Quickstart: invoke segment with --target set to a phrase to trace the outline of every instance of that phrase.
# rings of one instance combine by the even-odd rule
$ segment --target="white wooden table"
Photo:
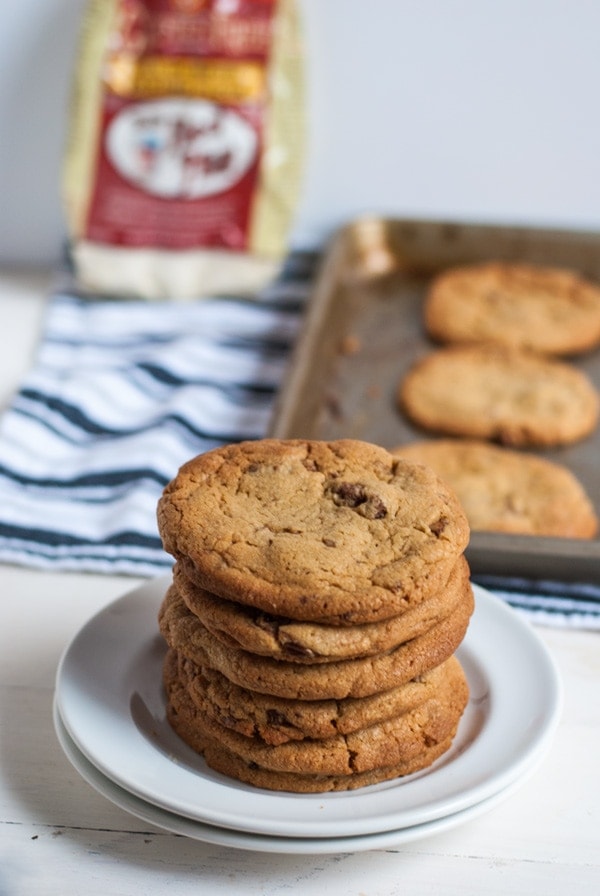
[[[122,577],[51,573],[0,566],[0,896],[149,896],[171,892],[177,896],[211,894],[272,896],[276,894],[379,896],[404,893],[551,896],[569,894],[598,896],[600,888],[600,637],[594,633],[537,628],[559,666],[564,688],[564,711],[555,740],[541,767],[516,792],[486,814],[452,830],[396,849],[324,856],[270,855],[213,846],[162,831],[136,819],[95,792],[70,765],[57,741],[52,723],[52,701],[56,666],[65,645],[90,615],[141,581]],[[37,337],[42,299],[47,280],[42,276],[0,276],[0,403],[5,403],[29,364]]]

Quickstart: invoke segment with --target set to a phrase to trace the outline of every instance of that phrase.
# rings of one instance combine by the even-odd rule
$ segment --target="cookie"
[[[196,731],[217,741],[227,750],[248,763],[270,771],[309,775],[350,775],[408,762],[421,755],[426,748],[434,744],[443,743],[455,733],[468,699],[468,687],[464,675],[440,682],[435,694],[415,708],[385,721],[351,733],[324,739],[308,739],[276,745],[267,744],[259,738],[240,734],[221,724],[202,710],[192,699],[169,661],[165,666],[164,682],[168,700],[168,717],[178,733],[188,743]]]
[[[468,543],[469,532],[467,520],[455,496],[433,472],[394,457],[381,447],[353,440],[321,441],[264,439],[217,448],[187,462],[165,489],[158,506],[158,523],[165,550],[179,560],[186,576],[201,588],[225,598],[292,619],[350,625],[390,618],[436,593],[445,585],[452,568]]]
[[[205,627],[226,646],[234,646],[250,652],[285,660],[308,663],[328,662],[349,658],[371,655],[397,646],[424,633],[436,623],[447,617],[460,601],[464,600],[469,584],[470,571],[466,560],[462,556],[452,571],[449,580],[439,593],[401,614],[382,621],[344,627],[297,621],[271,615],[239,603],[217,597],[194,585],[184,574],[178,563],[174,570],[174,584],[190,611],[199,618]]]
[[[405,684],[413,678],[439,665],[451,656],[464,638],[474,606],[472,588],[468,588],[465,598],[449,616],[418,637],[392,650],[374,656],[320,664],[308,665],[264,657],[224,645],[215,638],[189,610],[172,584],[168,590],[159,611],[159,628],[168,645],[199,665],[216,669],[233,683],[251,690],[286,698],[306,700],[337,699],[367,696]]]
[[[581,483],[566,467],[541,457],[478,441],[441,439],[407,444],[393,449],[393,453],[410,460],[431,466],[455,491],[466,513],[472,530],[573,538],[593,538],[598,530],[597,514]]]
[[[527,353],[489,345],[444,348],[428,354],[413,366],[399,384],[398,399],[401,408],[414,423],[428,430],[446,434],[497,441],[514,447],[559,445],[573,443],[589,435],[597,425],[599,406],[598,394],[587,376],[580,370],[568,364]]]
[[[199,666],[171,649],[165,661],[165,669],[173,678],[176,674],[194,703],[199,709],[225,727],[242,734],[274,745],[307,739],[325,739],[354,732],[384,721],[414,709],[434,696],[444,681],[459,685],[464,673],[454,655],[437,667],[413,679],[403,686],[358,699],[307,701],[280,698],[251,691],[234,684],[214,669]]]
[[[571,355],[591,350],[600,344],[600,287],[567,270],[521,263],[490,262],[452,268],[439,275],[432,283],[424,304],[424,320],[427,331],[432,338],[443,343],[492,342],[506,346],[554,356]]]
[[[219,741],[196,729],[190,729],[179,723],[178,717],[170,712],[170,721],[177,734],[196,752],[202,754],[208,766],[217,772],[252,786],[279,792],[318,793],[353,790],[411,774],[428,768],[451,747],[453,738],[449,737],[446,741],[434,744],[424,749],[420,755],[397,765],[350,775],[316,775],[279,772],[263,769],[254,763],[248,762],[226,749]]]

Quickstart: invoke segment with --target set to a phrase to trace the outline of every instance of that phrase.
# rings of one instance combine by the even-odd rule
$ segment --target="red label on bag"
[[[250,216],[260,168],[267,97],[267,68],[276,0],[120,0],[114,31],[104,62],[102,108],[95,178],[88,212],[85,236],[92,241],[121,246],[184,249],[206,246],[242,250],[247,247]]]

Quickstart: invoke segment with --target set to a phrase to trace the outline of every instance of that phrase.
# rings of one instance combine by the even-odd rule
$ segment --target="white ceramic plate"
[[[489,798],[468,808],[433,821],[406,828],[361,836],[321,838],[298,838],[262,835],[213,826],[175,814],[143,800],[116,784],[98,770],[77,747],[66,730],[55,705],[54,710],[54,723],[58,739],[67,757],[85,781],[99,793],[120,808],[140,819],[168,831],[210,844],[266,853],[293,854],[324,854],[345,853],[394,848],[443,832],[478,817],[493,808],[505,799],[522,783],[522,779]],[[529,771],[533,772],[537,763]]]
[[[360,836],[412,827],[462,811],[493,796],[519,779],[548,746],[560,714],[561,690],[555,666],[534,630],[501,601],[475,585],[476,608],[466,637],[458,652],[469,682],[471,696],[452,748],[429,769],[411,776],[349,792],[308,795],[270,792],[247,786],[211,771],[204,762],[174,734],[166,720],[161,668],[165,647],[157,629],[157,612],[170,579],[166,577],[143,585],[108,606],[85,624],[66,649],[57,672],[56,699],[62,721],[79,750],[103,774],[130,793],[169,812],[211,825],[270,836],[322,838]]]

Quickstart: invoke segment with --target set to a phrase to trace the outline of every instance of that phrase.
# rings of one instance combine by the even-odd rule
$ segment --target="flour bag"
[[[105,295],[167,299],[189,298],[222,293],[255,294],[277,274],[285,253],[300,186],[304,129],[301,43],[294,0],[92,0],[85,10],[65,160],[63,192],[75,276],[81,288]]]

